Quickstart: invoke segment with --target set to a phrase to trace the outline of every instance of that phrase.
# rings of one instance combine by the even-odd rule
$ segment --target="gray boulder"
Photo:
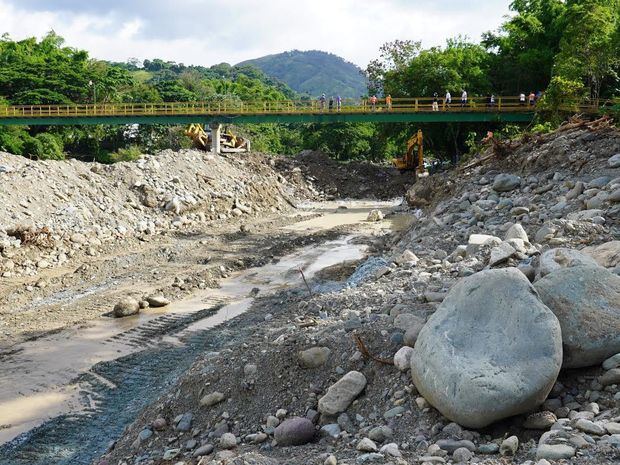
[[[146,297],[146,300],[149,304],[150,307],[155,308],[159,308],[167,306],[171,303],[170,300],[161,295],[154,295]]]
[[[494,179],[492,189],[498,192],[507,192],[511,191],[515,189],[521,185],[521,178],[515,175],[502,173],[496,176]]]
[[[613,156],[608,159],[608,164],[610,168],[620,168],[620,153],[617,154]]]
[[[577,250],[565,248],[555,248],[545,252],[540,256],[539,267],[540,275],[543,277],[553,272],[566,268],[578,266],[596,266],[597,264],[595,260],[590,256]]]
[[[542,300],[556,315],[561,325],[564,351],[564,368],[586,367],[602,363],[608,357],[620,352],[620,277],[599,266],[582,266],[559,270],[538,281],[535,286]]]
[[[318,368],[326,363],[331,353],[330,349],[326,347],[315,347],[299,352],[299,361],[301,366],[305,368]]]
[[[138,301],[132,298],[127,297],[121,300],[114,306],[113,313],[116,318],[121,318],[133,315],[138,314],[140,310],[140,305]]]
[[[302,445],[312,441],[315,434],[315,428],[313,422],[306,418],[296,417],[286,420],[277,427],[274,432],[274,437],[279,446],[293,446]]]
[[[419,392],[446,417],[465,427],[482,428],[500,419],[533,410],[544,401],[551,390],[560,370],[562,358],[561,335],[559,322],[552,312],[542,303],[526,277],[515,268],[482,271],[462,280],[453,287],[446,298],[421,331],[416,343],[412,364],[412,378]]]

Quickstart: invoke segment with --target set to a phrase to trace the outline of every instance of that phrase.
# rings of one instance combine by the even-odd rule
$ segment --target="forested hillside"
[[[355,65],[333,54],[320,51],[302,51],[295,50],[243,62],[238,65],[253,65],[260,69],[266,74],[282,81],[299,93],[308,95],[315,98],[324,93],[331,97],[339,95],[345,98],[357,98],[367,94],[367,85],[361,70]]]

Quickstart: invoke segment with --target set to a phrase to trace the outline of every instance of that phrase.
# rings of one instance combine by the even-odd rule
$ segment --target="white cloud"
[[[189,64],[210,65],[225,61],[231,63],[292,49],[319,49],[337,54],[363,67],[377,55],[380,44],[396,39],[422,40],[424,46],[442,45],[446,39],[461,34],[477,40],[482,32],[497,28],[508,11],[509,1],[487,0],[470,1],[460,0],[438,0],[432,3],[419,0],[261,0],[176,0],[173,5],[167,0],[134,1],[130,2],[110,0],[104,4],[93,2],[74,2],[67,0],[0,0],[0,33],[7,32],[16,39],[42,35],[52,29],[65,38],[68,45],[89,50],[94,57],[124,62],[129,57],[166,59]]]

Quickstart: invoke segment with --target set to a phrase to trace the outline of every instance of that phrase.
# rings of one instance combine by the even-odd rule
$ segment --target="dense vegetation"
[[[242,62],[237,66],[250,65],[259,68],[267,75],[272,76],[285,83],[300,94],[316,98],[324,92],[328,97],[339,95],[343,98],[359,98],[367,93],[366,81],[360,69],[355,65],[346,61],[335,55],[320,51],[301,51],[295,50]]]
[[[399,40],[385,44],[365,71],[369,84],[368,93],[398,97],[443,95],[449,89],[456,100],[464,88],[470,96],[505,95],[543,91],[538,122],[548,128],[559,122],[558,104],[586,98],[593,100],[620,96],[620,0],[514,0],[510,6],[514,13],[498,31],[485,33],[479,43],[459,37],[448,40],[445,46],[424,49],[419,41]],[[155,59],[142,62],[110,63],[91,59],[87,52],[63,46],[63,39],[52,32],[40,41],[29,39],[15,42],[5,35],[0,40],[0,104],[90,103],[96,102],[132,102],[248,100],[278,100],[302,97],[281,81],[287,82],[298,91],[308,91],[314,98],[321,93],[360,96],[364,79],[353,72],[355,67],[332,55],[319,52],[290,52],[232,66],[225,63],[210,67],[191,66]],[[420,127],[425,131],[427,151],[443,158],[456,158],[491,128],[510,135],[524,129],[519,127],[491,127],[487,124],[453,124],[442,125],[380,124],[286,125],[247,125],[237,130],[252,138],[254,149],[277,153],[295,153],[303,148],[321,149],[339,159],[364,158],[381,159],[402,153],[409,137]],[[66,153],[108,162],[130,159],[142,150],[153,151],[162,148],[180,149],[189,143],[179,128],[156,126],[111,127],[0,128],[0,149],[37,158],[63,158]]]

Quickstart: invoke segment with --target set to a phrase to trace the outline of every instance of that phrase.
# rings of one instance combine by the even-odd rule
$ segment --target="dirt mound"
[[[287,178],[292,180],[303,179],[311,183],[315,194],[326,200],[341,199],[374,199],[387,200],[402,197],[408,188],[414,183],[413,174],[409,172],[402,173],[394,168],[371,163],[354,161],[345,163],[338,162],[330,158],[326,154],[316,151],[304,151],[294,158],[284,159],[279,159],[277,167],[287,173]]]

